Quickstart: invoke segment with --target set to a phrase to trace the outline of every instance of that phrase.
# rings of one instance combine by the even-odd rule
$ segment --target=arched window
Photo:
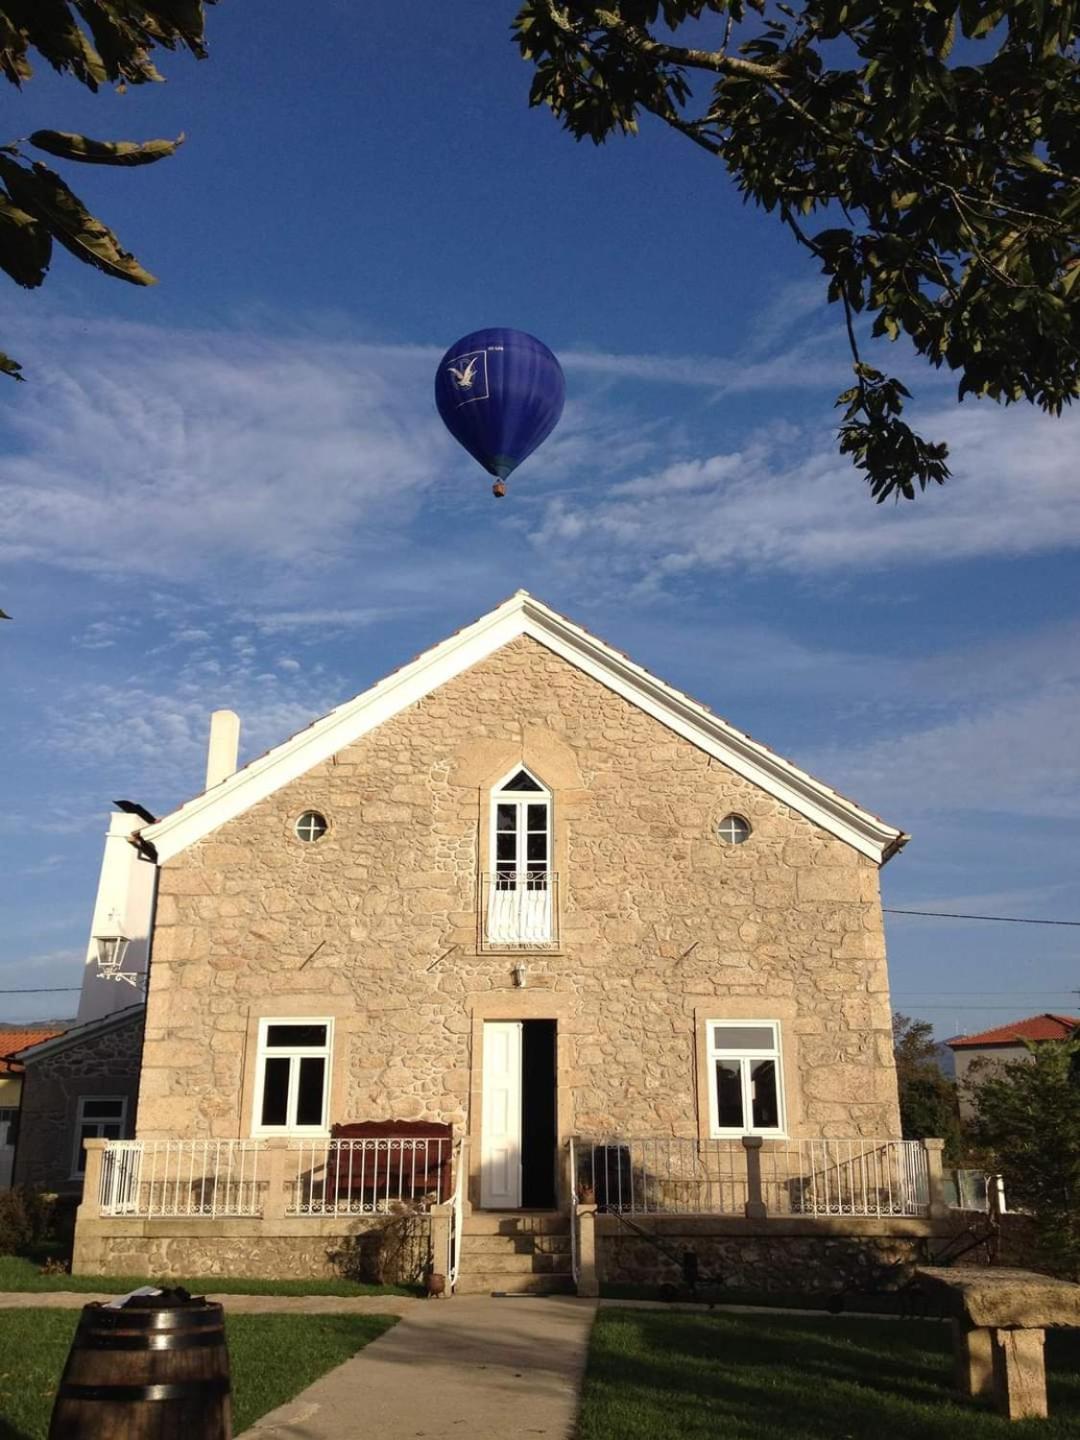
[[[551,884],[552,874],[552,799],[550,791],[525,767],[517,767],[491,793],[491,862],[488,940],[509,944],[545,943],[552,938]]]

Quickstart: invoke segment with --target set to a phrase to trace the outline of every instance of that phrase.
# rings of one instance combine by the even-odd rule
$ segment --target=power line
[[[12,989],[0,989],[0,994],[56,993],[68,992],[80,990],[82,986],[70,986],[68,987],[43,987]]]
[[[888,913],[935,918],[944,918],[979,921],[993,921],[1001,923],[1009,923],[1071,927],[1080,928],[1080,920],[1064,920],[970,914],[950,912],[934,912],[911,909],[903,909],[892,907],[883,907],[884,912]]]

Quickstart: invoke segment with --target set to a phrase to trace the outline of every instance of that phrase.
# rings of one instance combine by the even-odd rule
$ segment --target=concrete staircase
[[[516,1294],[574,1294],[571,1266],[569,1217],[555,1212],[515,1212],[478,1212],[463,1218],[461,1257],[456,1294],[489,1294],[495,1291]]]

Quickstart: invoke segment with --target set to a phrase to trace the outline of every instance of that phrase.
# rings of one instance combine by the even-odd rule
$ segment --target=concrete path
[[[570,1440],[573,1431],[589,1335],[597,1306],[594,1301],[562,1296],[503,1299],[468,1297],[411,1303],[393,1329],[244,1433],[244,1440],[355,1440],[360,1433],[390,1440]]]

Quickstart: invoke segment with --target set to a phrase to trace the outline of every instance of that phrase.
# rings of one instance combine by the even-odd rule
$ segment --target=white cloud
[[[538,547],[577,548],[579,559],[588,564],[586,550],[602,544],[622,570],[653,586],[662,585],[665,576],[732,569],[845,573],[998,555],[1014,557],[1080,545],[1080,494],[1075,457],[1080,449],[1080,413],[1055,420],[1019,407],[1006,410],[970,404],[920,420],[924,433],[947,436],[952,445],[953,480],[910,503],[874,505],[863,482],[835,451],[832,435],[787,433],[766,428],[740,450],[679,460],[598,491],[559,495],[548,504],[534,538]]]

